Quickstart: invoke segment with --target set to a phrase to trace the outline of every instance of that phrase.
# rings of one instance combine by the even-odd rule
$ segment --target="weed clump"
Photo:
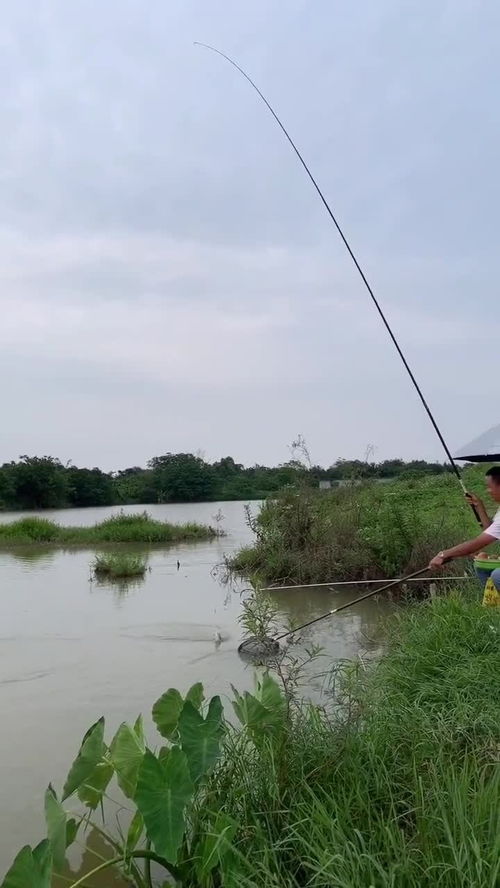
[[[143,577],[147,569],[147,560],[144,556],[122,553],[117,554],[105,554],[97,555],[91,567],[95,575],[99,578],[119,579]]]

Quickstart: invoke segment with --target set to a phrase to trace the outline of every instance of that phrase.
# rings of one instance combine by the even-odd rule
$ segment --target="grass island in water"
[[[206,540],[212,539],[222,533],[209,526],[195,523],[175,524],[154,519],[146,512],[128,515],[120,513],[92,526],[63,526],[44,518],[34,517],[26,517],[10,523],[0,524],[0,548],[8,548],[25,545],[40,544],[64,547],[71,546],[92,546],[96,544],[135,543],[162,544]]]

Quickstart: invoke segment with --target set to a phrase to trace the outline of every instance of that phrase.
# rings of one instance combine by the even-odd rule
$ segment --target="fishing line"
[[[320,198],[322,203],[342,240],[366,288],[377,312],[400,358],[440,442],[464,494],[468,493],[461,477],[460,472],[427,401],[407,360],[389,323],[383,310],[372,289],[358,260],[322,191],[298,148],[272,106],[256,84],[240,65],[222,51],[210,45],[195,41],[195,45],[205,48],[219,55],[235,68],[250,84],[264,103],[286,138],[297,157]],[[468,502],[480,526],[482,524],[479,515],[473,504]]]
[[[429,565],[416,571],[403,578],[399,578],[383,585],[376,589],[372,590],[357,598],[339,606],[301,625],[273,637],[260,638],[256,636],[251,636],[243,641],[238,648],[238,652],[252,657],[265,656],[271,656],[279,651],[279,642],[286,637],[300,631],[348,608],[394,587],[405,583],[422,576],[429,571]]]

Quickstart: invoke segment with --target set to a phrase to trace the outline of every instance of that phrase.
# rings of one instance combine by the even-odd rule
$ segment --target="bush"
[[[437,551],[474,535],[477,531],[477,526],[454,478],[450,474],[395,482],[385,485],[370,482],[327,492],[313,491],[307,488],[286,490],[266,502],[252,525],[256,533],[255,545],[236,554],[228,563],[230,569],[254,578],[259,582],[288,583],[311,583],[332,580],[350,580],[403,575],[423,567]],[[458,563],[450,566],[452,571],[463,571],[463,566]]]

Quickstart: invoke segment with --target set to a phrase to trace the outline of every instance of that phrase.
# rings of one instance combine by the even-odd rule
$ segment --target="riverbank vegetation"
[[[109,554],[100,554],[96,556],[91,566],[93,572],[97,578],[116,579],[135,578],[144,576],[147,569],[147,560],[144,556],[127,553],[111,553]]]
[[[131,515],[120,513],[92,526],[63,526],[44,518],[34,517],[24,518],[10,523],[0,524],[0,547],[10,547],[34,544],[41,544],[57,546],[91,546],[96,544],[127,543],[164,544],[211,539],[221,533],[209,526],[194,523],[176,524],[155,520],[146,512]]]
[[[293,446],[290,461],[277,467],[255,466],[245,467],[229,457],[210,463],[190,453],[168,454],[150,459],[146,468],[132,467],[109,473],[97,469],[79,468],[70,464],[65,465],[53,457],[20,457],[19,461],[7,463],[0,467],[0,509],[22,510],[152,503],[264,499],[287,486],[299,483],[316,488],[321,480],[334,484],[344,481],[375,479],[388,480],[402,476],[417,477],[428,474],[440,474],[447,470],[444,465],[417,460],[406,463],[399,459],[377,462],[338,460],[328,469],[295,459]],[[299,456],[307,449],[299,437]]]
[[[310,583],[328,581],[400,576],[423,567],[437,551],[477,534],[477,525],[454,476],[446,475],[398,480],[388,486],[369,483],[328,491],[315,491],[303,486],[288,488],[266,503],[256,516],[249,518],[256,535],[255,544],[242,550],[227,563],[229,568],[252,578],[258,583]],[[467,469],[464,478],[473,490],[484,491],[484,468]],[[449,573],[464,572],[464,562],[456,562],[449,566]]]
[[[500,609],[485,609],[461,596],[416,605],[391,623],[385,656],[367,672],[349,664],[336,676],[334,700],[317,705],[296,698],[293,685],[282,686],[267,672],[260,673],[254,694],[234,692],[232,704],[240,726],[237,730],[226,719],[218,696],[204,704],[202,685],[194,685],[185,697],[171,688],[152,707],[157,732],[147,749],[142,720],[120,727],[112,740],[105,738],[104,718],[95,723],[86,734],[60,794],[50,785],[44,798],[48,840],[20,851],[3,883],[3,888],[47,888],[52,872],[61,872],[68,888],[93,883],[91,871],[75,878],[65,864],[66,848],[84,834],[85,822],[66,815],[61,799],[86,806],[90,822],[103,801],[120,795],[109,819],[112,859],[95,861],[93,873],[120,869],[135,888],[149,888],[173,877],[177,886],[207,888],[352,888],[357,885],[378,888],[497,888],[500,876],[499,764],[500,648]],[[122,796],[130,812],[117,829]]]

